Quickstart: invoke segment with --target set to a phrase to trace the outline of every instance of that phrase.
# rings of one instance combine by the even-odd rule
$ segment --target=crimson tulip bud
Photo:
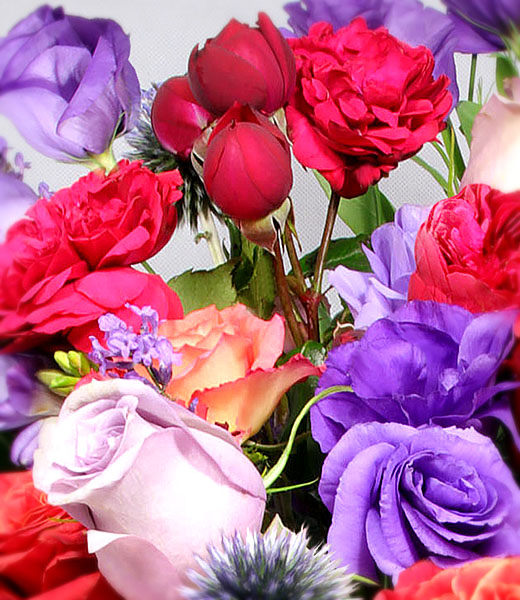
[[[190,56],[188,74],[190,85],[196,100],[214,114],[220,115],[230,108],[235,101],[255,108],[267,114],[271,114],[287,103],[294,89],[296,72],[294,56],[288,44],[268,16],[264,13],[259,13],[258,28],[252,28],[233,19],[226,26],[215,38],[207,40],[202,51],[196,45]]]
[[[164,82],[158,90],[153,103],[151,113],[151,121],[155,135],[162,146],[167,150],[184,158],[188,157],[195,141],[214,118],[212,114],[196,102],[191,90],[186,76],[173,77]]]
[[[262,219],[281,205],[287,197],[292,186],[292,172],[289,146],[283,135],[267,118],[248,107],[235,105],[219,120],[210,138],[204,162],[203,177],[207,192],[213,202],[226,214],[234,219],[247,221]]]

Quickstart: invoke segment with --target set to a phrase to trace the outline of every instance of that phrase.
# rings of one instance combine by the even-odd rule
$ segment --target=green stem
[[[199,214],[200,221],[204,230],[204,236],[208,245],[208,247],[214,263],[216,267],[225,263],[226,261],[220,242],[219,235],[214,222],[211,212],[202,210]]]
[[[295,345],[299,347],[303,344],[304,340],[294,313],[291,299],[283,264],[283,260],[278,234],[274,246],[274,267],[275,277],[278,293],[284,314]]]
[[[300,262],[298,258],[293,238],[293,234],[288,224],[286,224],[285,229],[285,242],[288,254],[290,261],[298,286],[300,293],[304,293],[306,289],[306,285],[305,280]]]
[[[324,398],[336,393],[345,392],[352,392],[351,386],[333,386],[312,397],[306,404],[300,412],[293,423],[287,445],[276,463],[263,477],[265,489],[269,489],[283,472],[293,448],[299,426],[310,410],[312,406]]]
[[[321,289],[325,263],[327,254],[331,239],[333,230],[339,207],[340,200],[340,196],[337,192],[333,191],[330,198],[324,230],[316,261],[314,273],[313,285],[313,289],[317,294],[321,294]]]
[[[468,99],[471,103],[473,101],[475,85],[478,56],[477,54],[472,54],[471,63],[470,75],[468,93]]]
[[[145,260],[141,262],[141,264],[145,269],[148,273],[153,274],[157,274],[155,270],[153,268],[149,263],[149,262]]]
[[[275,452],[279,450],[283,450],[287,446],[287,442],[283,442],[275,444],[264,444],[248,440],[244,445],[253,449],[261,451],[270,452]],[[306,439],[310,436],[310,432],[304,432],[296,437],[295,444]]]
[[[308,482],[287,486],[276,488],[271,488],[267,490],[268,495],[269,494],[286,492],[305,487],[315,484],[319,481],[319,477]]]
[[[371,585],[379,587],[379,583],[363,576],[355,574],[351,575],[353,581],[356,581],[367,585]]]

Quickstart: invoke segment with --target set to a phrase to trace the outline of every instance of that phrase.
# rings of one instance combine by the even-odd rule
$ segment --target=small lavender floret
[[[347,600],[355,590],[351,576],[329,555],[327,545],[319,549],[307,548],[308,538],[304,530],[297,534],[285,529],[268,531],[265,535],[248,533],[245,540],[237,534],[229,538],[223,538],[220,546],[209,546],[207,559],[197,558],[202,573],[191,571],[188,576],[197,589],[184,589],[185,599],[190,600],[240,600],[244,599],[267,600]]]

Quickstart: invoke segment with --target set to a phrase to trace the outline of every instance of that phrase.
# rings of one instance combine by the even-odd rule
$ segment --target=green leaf
[[[456,109],[460,122],[461,126],[460,128],[466,139],[469,147],[471,145],[473,124],[476,116],[483,106],[479,103],[467,101],[461,101]]]
[[[429,164],[419,156],[412,157],[412,161],[419,165],[429,173],[433,177],[446,193],[448,193],[448,184],[447,180],[443,177],[439,171]]]
[[[466,167],[464,161],[458,142],[456,134],[450,121],[442,133],[442,137],[450,160],[450,170],[451,176],[448,180],[448,187],[450,184],[450,179],[453,180],[453,176],[454,174],[459,181],[462,179]]]
[[[316,366],[318,366],[324,363],[327,355],[327,352],[325,348],[320,342],[309,340],[304,343],[300,351],[300,353]]]
[[[368,238],[364,235],[354,237],[337,239],[331,241],[327,254],[325,262],[325,269],[332,269],[340,265],[342,265],[354,270],[363,271],[367,272],[371,270],[368,260],[363,252],[360,245]],[[318,249],[302,257],[300,261],[303,273],[305,277],[310,277],[314,272],[314,268],[317,257]]]
[[[381,192],[377,186],[371,186],[364,195],[350,199],[341,199],[338,214],[341,219],[345,222],[356,235],[370,235],[374,229],[386,222],[392,221],[394,217],[394,208],[385,195]]]
[[[276,294],[276,286],[274,274],[273,263],[271,255],[263,249],[255,247],[252,264],[248,257],[243,257],[244,262],[247,262],[254,267],[247,286],[241,287],[238,293],[238,300],[253,310],[260,318],[267,319],[271,317],[274,307],[274,302]]]
[[[237,293],[232,282],[232,272],[236,263],[232,261],[207,271],[195,271],[189,270],[171,279],[168,284],[178,295],[186,313],[214,304],[218,309],[222,309],[237,302]]]
[[[328,181],[322,174],[315,170],[313,170],[313,173],[327,197],[329,199],[331,198],[331,194],[332,192],[330,183]]]
[[[509,79],[518,76],[518,70],[512,58],[506,55],[499,54],[496,59],[496,86],[499,93],[504,96],[507,95],[505,90],[504,81],[505,79]]]

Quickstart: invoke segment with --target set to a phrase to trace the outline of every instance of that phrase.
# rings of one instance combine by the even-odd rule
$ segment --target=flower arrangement
[[[143,91],[130,61],[130,38],[115,21],[67,15],[62,9],[42,5],[0,38],[0,109],[32,147],[57,161],[78,163],[91,170],[68,187],[52,192],[44,182],[36,191],[23,181],[27,163],[0,137],[0,426],[2,446],[0,525],[0,598],[55,600],[229,600],[464,599],[517,597],[520,592],[520,184],[517,167],[520,129],[520,9],[516,1],[444,0],[445,12],[424,6],[417,0],[308,0],[286,4],[290,29],[280,29],[262,12],[255,27],[233,20],[186,56],[187,69]],[[302,256],[291,190],[295,160],[320,181],[328,208],[319,247]],[[148,264],[181,226],[202,232],[215,263],[212,269],[180,273],[167,282]],[[442,190],[444,200],[413,206],[385,196],[377,184],[405,160],[415,160]],[[474,75],[479,55],[493,52],[498,90],[486,98]],[[459,88],[453,54],[471,54],[469,90]],[[441,168],[416,155],[428,143],[442,158]],[[333,224],[340,217],[353,234],[333,240]],[[128,143],[116,161],[113,143],[118,136]]]

